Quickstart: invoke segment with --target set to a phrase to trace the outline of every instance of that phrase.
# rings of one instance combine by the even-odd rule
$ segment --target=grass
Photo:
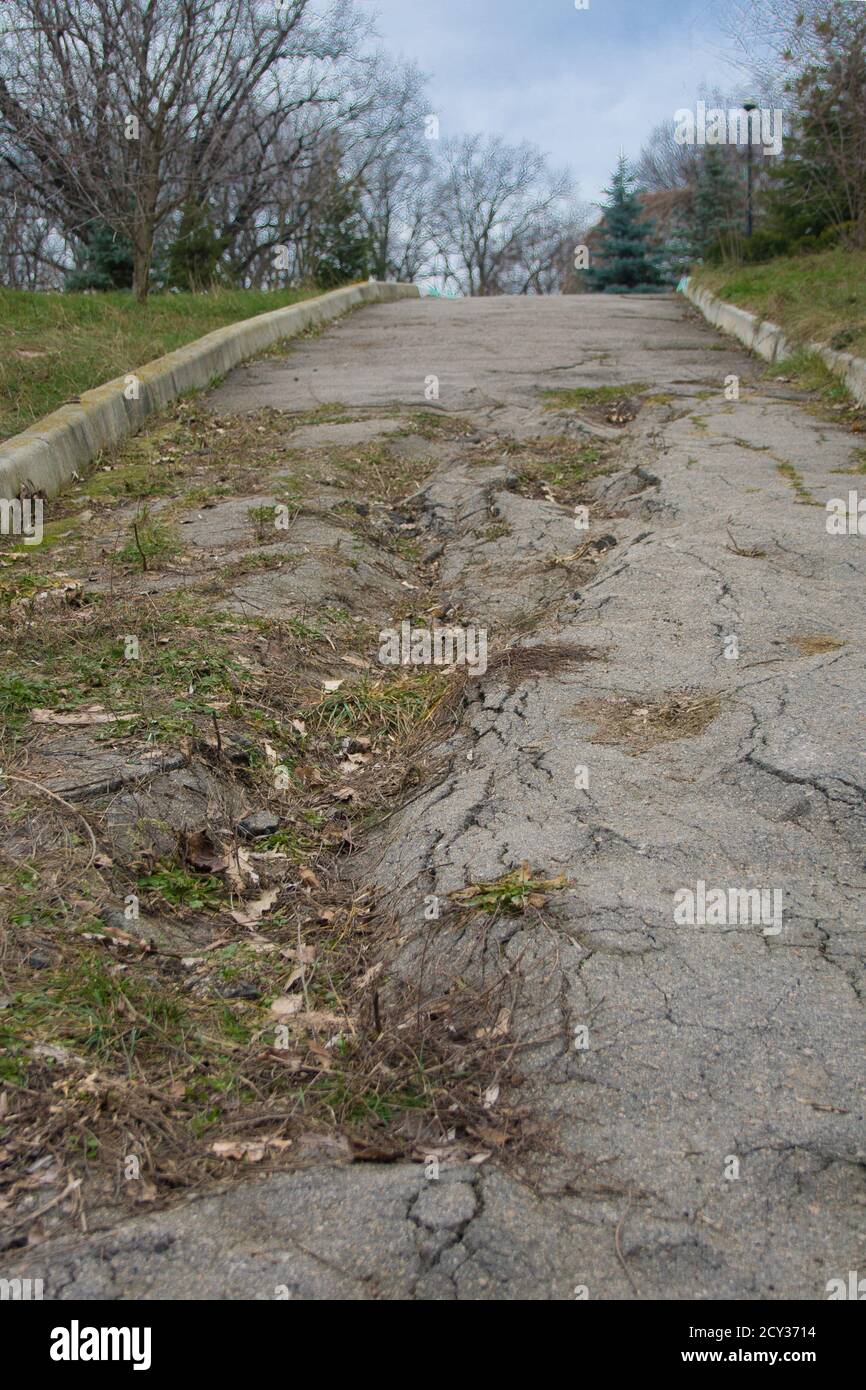
[[[850,468],[845,469],[833,470],[837,472],[862,475],[866,474],[866,449],[858,449],[853,452]]]
[[[138,564],[145,570],[158,568],[180,551],[179,541],[159,518],[152,516],[145,507],[131,524],[132,538],[118,553],[118,559],[130,564]]]
[[[362,679],[354,685],[326,694],[305,712],[304,718],[311,731],[326,732],[336,738],[358,733],[385,734],[404,737],[414,728],[430,719],[449,688],[448,682],[438,671],[417,669],[399,675],[396,679],[374,680]]]
[[[87,1207],[170,1200],[248,1160],[280,1168],[302,1157],[300,1139],[324,1135],[362,1158],[416,1157],[455,1130],[464,1155],[514,1140],[520,1113],[500,1106],[493,1127],[484,1096],[514,1044],[500,1020],[508,977],[424,982],[423,991],[378,974],[396,930],[389,905],[364,887],[355,896],[338,867],[430,775],[435,735],[453,727],[463,687],[461,678],[438,670],[375,667],[379,624],[367,616],[367,599],[299,593],[293,612],[226,611],[228,572],[272,562],[256,547],[272,537],[275,496],[316,516],[322,478],[345,472],[347,493],[383,510],[430,470],[381,445],[299,452],[287,447],[285,419],[274,412],[223,418],[218,431],[194,402],[182,402],[50,504],[68,535],[46,554],[0,542],[0,621],[12,631],[0,675],[0,932],[6,931],[0,970],[0,1075],[13,1089],[14,1127],[0,1119],[0,1200],[12,1202],[11,1224],[33,1162],[50,1154],[58,1175],[45,1200],[78,1176]],[[229,494],[245,501],[233,560],[185,544],[188,509]],[[89,787],[94,762],[99,776],[172,754],[173,769],[104,792]],[[531,877],[492,891],[493,910],[529,906],[546,881]],[[370,523],[353,506],[339,522],[347,537],[377,545],[390,574],[393,537],[369,540]],[[401,412],[406,435],[464,434],[460,420]],[[272,813],[273,833],[255,842],[241,837],[240,817],[263,808]],[[425,572],[412,572],[411,611],[426,614],[433,598]],[[79,720],[72,729],[30,717],[36,708]],[[117,1184],[130,1155],[140,1159],[142,1179]],[[50,788],[81,770],[82,786],[56,798]],[[452,902],[436,930],[448,931],[463,914]],[[310,411],[306,423],[321,423],[344,407]],[[100,710],[116,722],[88,723]]]
[[[450,895],[452,900],[473,911],[496,915],[502,912],[523,913],[527,907],[540,907],[544,905],[550,892],[564,889],[568,882],[563,875],[546,879],[535,875],[525,862],[519,868],[495,880],[473,884]]]
[[[814,255],[778,258],[765,264],[732,268],[701,268],[695,275],[697,284],[726,300],[751,311],[781,327],[794,343],[802,345],[813,341],[866,357],[866,251],[847,251],[837,249]]]
[[[620,385],[609,385],[598,387],[583,387],[551,389],[542,392],[542,399],[546,409],[576,409],[589,406],[601,406],[615,403],[632,394],[638,394],[648,389],[646,383],[634,382]]]
[[[790,485],[795,492],[797,501],[802,504],[815,504],[816,500],[806,486],[802,476],[795,466],[787,461],[781,460],[776,463],[776,470]]]
[[[839,649],[846,644],[831,634],[807,634],[805,635],[796,635],[786,639],[789,644],[795,646],[803,656],[809,656],[825,654]]]
[[[674,689],[654,698],[623,696],[581,702],[573,711],[576,716],[589,719],[595,726],[591,741],[602,744],[623,746],[631,753],[645,753],[658,745],[700,735],[721,714],[722,702],[718,694]]]
[[[97,294],[34,293],[0,288],[0,333],[5,347],[0,360],[0,439],[18,433],[74,396],[127,373],[218,328],[311,297],[315,290],[258,291],[222,289],[204,293],[156,294],[141,306],[130,293],[120,291]]]

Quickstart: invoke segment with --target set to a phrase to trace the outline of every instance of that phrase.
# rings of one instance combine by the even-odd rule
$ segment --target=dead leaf
[[[238,846],[230,855],[225,864],[226,877],[232,889],[238,894],[243,894],[251,888],[259,888],[261,879],[253,867],[250,852]]]
[[[325,692],[332,693],[338,691],[345,682],[342,680],[329,680],[322,683],[322,687]]]
[[[211,1150],[217,1157],[252,1163],[257,1163],[264,1159],[267,1147],[265,1142],[259,1141],[218,1141],[211,1145]]]
[[[310,1041],[308,1050],[320,1061],[323,1070],[331,1070],[334,1064],[332,1055],[323,1047],[315,1041]]]
[[[298,1014],[302,1008],[304,1003],[302,995],[285,995],[274,1000],[270,1008],[270,1013],[273,1018],[280,1019],[291,1017]]]
[[[335,800],[342,802],[354,803],[358,801],[359,794],[356,788],[345,786],[336,790],[333,794]]]
[[[356,989],[362,989],[367,987],[382,973],[384,962],[378,962],[372,966],[360,977],[355,986]]]
[[[315,1028],[326,1028],[336,1026],[344,1027],[349,1026],[350,1031],[353,1031],[344,1017],[324,1011],[311,1011],[307,1012],[293,1011],[292,1020],[292,1026]],[[297,1001],[299,1006],[303,1004],[302,996],[288,996],[293,1002]]]
[[[322,885],[314,872],[308,867],[304,866],[299,869],[299,876],[302,881],[312,887],[317,889],[321,889]]]
[[[198,871],[210,873],[220,873],[228,867],[228,860],[222,848],[217,848],[206,831],[201,830],[187,833],[183,841],[183,853],[185,861]]]
[[[320,770],[312,765],[301,765],[295,769],[295,776],[305,785],[310,785],[314,786],[323,785],[325,780]]]
[[[268,890],[252,903],[248,904],[244,911],[237,910],[229,913],[233,920],[240,926],[248,927],[256,925],[264,914],[273,906],[279,896],[279,887]]]

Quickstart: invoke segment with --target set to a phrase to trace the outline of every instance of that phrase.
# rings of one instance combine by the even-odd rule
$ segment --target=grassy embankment
[[[821,359],[808,351],[808,343],[819,343],[866,358],[866,252],[837,249],[819,254],[780,258],[763,264],[735,267],[704,267],[695,274],[696,283],[718,296],[780,326],[797,349],[789,360],[772,370],[798,378],[804,385],[819,390],[828,401],[843,402],[848,395],[843,384],[831,374]]]
[[[67,400],[226,325],[309,298],[316,291],[295,289],[274,292],[224,289],[209,292],[153,295],[143,306],[128,292],[89,294],[37,293],[0,289],[0,440],[19,432]]]

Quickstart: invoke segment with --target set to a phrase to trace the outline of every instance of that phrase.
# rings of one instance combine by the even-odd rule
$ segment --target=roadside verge
[[[802,347],[820,357],[832,373],[841,378],[857,402],[866,406],[866,360],[819,343],[795,344],[787,338],[780,326],[725,301],[695,283],[694,277],[687,277],[682,290],[689,300],[715,328],[733,336],[763,359],[770,362],[779,362],[792,354],[796,347]]]
[[[13,499],[22,492],[54,495],[101,451],[116,444],[140,428],[149,415],[186,393],[206,386],[242,362],[282,340],[288,340],[311,328],[325,323],[362,304],[387,302],[420,294],[415,285],[371,282],[335,290],[316,298],[223,327],[137,369],[82,394],[79,400],[66,404],[0,446],[0,496]]]

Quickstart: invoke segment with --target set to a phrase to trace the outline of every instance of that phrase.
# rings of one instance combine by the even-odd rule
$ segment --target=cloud
[[[439,113],[443,135],[470,130],[499,134],[510,141],[531,140],[547,150],[556,165],[568,164],[579,181],[584,198],[599,199],[621,149],[634,159],[654,125],[696,100],[702,82],[713,87],[732,81],[732,69],[723,59],[716,4],[701,0],[590,0],[589,11],[577,11],[570,0],[378,0],[362,6],[379,14],[378,29],[387,48],[415,60],[430,77],[431,108]]]

